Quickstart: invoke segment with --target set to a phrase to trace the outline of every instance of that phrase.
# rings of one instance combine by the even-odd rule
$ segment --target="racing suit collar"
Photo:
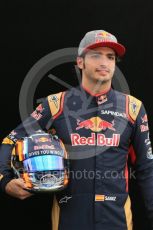
[[[86,93],[94,97],[100,97],[98,96],[109,94],[111,92],[112,88],[110,87],[107,91],[103,91],[99,93],[95,94],[94,95],[91,91],[90,93],[90,90],[85,87],[81,84],[81,86]]]

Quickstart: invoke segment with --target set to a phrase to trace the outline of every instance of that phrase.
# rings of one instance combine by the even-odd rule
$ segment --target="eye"
[[[108,54],[108,59],[111,60],[115,60],[115,56],[109,55]]]

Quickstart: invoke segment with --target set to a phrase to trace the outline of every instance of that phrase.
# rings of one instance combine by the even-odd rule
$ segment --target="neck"
[[[82,87],[84,88],[93,94],[93,95],[101,93],[105,93],[105,92],[109,91],[109,90],[111,87],[111,81],[103,82],[98,81],[96,82],[91,82],[87,81],[84,79],[82,79]]]

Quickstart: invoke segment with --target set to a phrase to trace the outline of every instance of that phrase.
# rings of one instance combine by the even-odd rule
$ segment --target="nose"
[[[108,64],[108,58],[104,55],[100,55],[98,61],[99,65],[102,67],[106,67]]]

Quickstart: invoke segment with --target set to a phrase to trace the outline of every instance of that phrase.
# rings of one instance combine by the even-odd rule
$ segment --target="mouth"
[[[101,75],[104,76],[108,74],[110,72],[108,70],[104,69],[97,69],[96,72]]]

